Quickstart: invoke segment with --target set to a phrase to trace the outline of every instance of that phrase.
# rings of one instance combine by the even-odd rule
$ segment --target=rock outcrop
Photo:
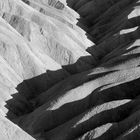
[[[129,140],[140,139],[139,131],[140,121],[140,42],[140,0],[45,0],[0,0],[0,123],[1,125],[0,140],[94,140]]]

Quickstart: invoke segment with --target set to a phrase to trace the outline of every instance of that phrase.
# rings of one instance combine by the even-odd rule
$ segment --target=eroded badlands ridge
[[[59,0],[0,0],[0,123],[1,125],[0,140],[28,140],[32,139],[43,140],[128,140],[140,139],[140,84],[140,26],[140,2],[136,0]]]

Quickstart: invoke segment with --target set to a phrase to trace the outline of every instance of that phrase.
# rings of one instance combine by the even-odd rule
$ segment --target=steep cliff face
[[[48,0],[0,0],[0,123],[1,125],[0,140],[33,140],[31,139],[44,140],[127,140],[140,139],[139,131],[140,119],[140,68],[140,31],[139,27],[140,21],[140,2],[137,0]]]

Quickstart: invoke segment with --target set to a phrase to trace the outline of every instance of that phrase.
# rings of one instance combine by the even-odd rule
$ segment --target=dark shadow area
[[[135,45],[131,48],[128,47],[134,43],[136,39],[139,39],[140,31],[139,27],[137,30],[130,33],[114,35],[114,34],[123,29],[128,29],[139,25],[140,21],[140,17],[136,17],[129,19],[125,17],[123,24],[121,22],[114,26],[109,29],[105,28],[111,26],[113,22],[110,24],[106,23],[106,20],[102,20],[96,27],[100,26],[95,33],[95,42],[100,42],[100,44],[90,47],[86,50],[93,56],[85,56],[78,59],[76,63],[66,66],[62,66],[62,69],[56,71],[52,71],[48,70],[44,73],[38,76],[25,80],[16,87],[18,92],[12,95],[13,99],[6,101],[5,107],[10,110],[7,114],[8,118],[16,123],[22,128],[29,133],[22,125],[24,125],[24,117],[26,118],[31,113],[35,110],[47,103],[50,99],[54,99],[52,95],[48,95],[48,99],[44,99],[45,103],[37,101],[39,95],[46,94],[46,91],[50,90],[57,86],[63,86],[63,83],[70,79],[76,82],[70,83],[74,85],[67,85],[67,89],[63,91],[60,87],[61,91],[58,91],[62,95],[71,90],[86,83],[96,79],[101,78],[117,71],[121,71],[121,68],[116,67],[120,65],[134,60],[135,64],[130,66],[130,68],[135,68],[139,67],[140,52],[129,54],[129,52],[133,52],[139,49],[140,46]],[[117,83],[107,83],[98,87],[89,95],[82,99],[72,102],[66,103],[61,106],[55,110],[47,110],[42,113],[42,117],[37,120],[36,124],[34,124],[32,132],[35,133],[43,133],[47,139],[49,133],[56,133],[57,128],[75,118],[86,113],[93,108],[99,105],[116,100],[131,99],[132,101],[116,108],[110,110],[106,110],[94,116],[90,120],[86,121],[81,124],[71,131],[69,135],[69,140],[80,136],[88,131],[104,124],[109,123],[117,122],[121,121],[130,115],[139,106],[139,102],[140,88],[140,79],[135,79],[130,82],[126,82],[119,85],[114,85]],[[81,18],[77,25],[87,31],[89,27],[87,25],[86,20]],[[103,68],[106,70],[98,71],[94,72],[94,70],[99,67]],[[15,120],[20,120],[20,116],[23,120],[22,124]],[[127,14],[131,12],[135,8],[130,8]],[[82,129],[80,125],[84,125],[86,129]],[[86,36],[91,40],[93,40],[90,35]],[[57,90],[53,94],[57,97]],[[121,24],[118,29],[115,27]],[[101,24],[109,24],[104,26]],[[113,33],[109,33],[112,29]],[[127,69],[127,67],[129,64],[123,69]],[[76,79],[79,78],[79,81]]]
[[[126,115],[129,115],[127,116],[126,116],[122,119],[118,119],[117,121],[113,122],[112,120],[111,124],[112,122],[112,126],[102,135],[94,139],[97,140],[103,140],[114,139],[122,135],[127,136],[128,133],[129,136],[133,135],[133,134],[139,125],[140,121],[139,120],[140,115],[139,111],[134,111],[129,108],[129,110],[125,110],[131,113]],[[139,135],[135,135],[135,136],[130,138],[131,139],[133,140],[134,138],[135,137],[137,138],[135,139],[139,139],[140,136]],[[136,110],[135,109],[136,106],[138,110],[140,109],[139,102],[137,106],[135,103],[135,107],[132,109]],[[124,110],[123,110],[124,112],[126,111]],[[123,111],[122,114],[124,114]],[[130,139],[128,137],[126,138]],[[130,112],[132,111],[133,113]],[[126,135],[125,135],[125,134],[126,132]]]
[[[134,108],[140,109],[139,103],[140,99],[134,99],[134,100],[127,103],[118,107],[111,109],[103,111],[99,113],[98,113],[92,117],[88,120],[84,122],[75,128],[75,129],[79,129],[79,132],[75,134],[75,136],[73,132],[73,135],[68,135],[70,136],[75,138],[75,137],[79,137],[85,133],[90,131],[98,127],[100,127],[106,124],[111,123],[112,123],[113,126],[110,127],[109,130],[99,137],[94,139],[97,140],[103,140],[114,139],[121,134],[124,133],[123,128],[120,127],[115,129],[115,125],[128,118],[132,115],[137,111],[132,111],[136,109]],[[85,129],[83,129],[82,130],[81,125],[84,125],[85,127]],[[125,124],[124,127],[127,127],[127,124]],[[114,130],[110,131],[113,127]],[[117,133],[120,131],[122,133]],[[128,129],[130,128],[126,128],[126,130]],[[72,131],[74,132],[74,130]]]
[[[116,1],[112,2],[117,4],[115,6],[111,5],[112,7],[107,10],[95,19],[95,23],[94,24],[87,21],[85,17],[82,17],[81,13],[80,15],[80,19],[77,20],[79,21],[77,24],[79,27],[86,31],[86,35],[88,39],[95,43],[97,45],[92,46],[87,49],[87,53],[88,52],[94,56],[96,56],[96,51],[101,51],[99,50],[104,49],[100,46],[104,45],[105,47],[109,44],[106,42],[110,42],[110,45],[109,46],[116,44],[116,42],[120,43],[118,44],[129,42],[130,44],[133,40],[133,38],[136,39],[134,34],[133,36],[132,33],[124,35],[119,35],[116,37],[114,37],[114,34],[118,34],[119,31],[139,26],[140,22],[139,16],[128,19],[128,15],[134,10],[136,6],[139,6],[138,0],[131,1],[129,0],[124,0],[123,2],[121,1]],[[71,0],[67,0],[68,5],[76,11],[76,9],[74,9],[76,3],[78,3],[78,2]],[[91,2],[89,1],[91,0],[87,1],[83,1],[83,3]],[[117,42],[113,40],[116,40],[117,38]],[[114,41],[111,42],[109,41],[112,40]],[[90,20],[94,21],[91,19],[90,19]],[[97,60],[99,59],[97,58],[96,58]]]
[[[136,2],[139,0],[130,1],[132,0],[122,0],[124,1],[117,0],[119,1],[113,0],[114,1],[110,0],[104,1],[99,0],[98,2],[91,1],[91,0],[80,1],[67,0],[67,3],[69,7],[70,7],[80,14],[80,19],[77,19],[80,21],[76,24],[87,32],[87,37],[92,41],[97,44],[98,44],[101,42],[101,38],[105,38],[103,37],[108,34],[111,31],[113,31],[113,33],[118,32],[116,31],[122,21],[126,21],[128,20],[127,15],[134,9],[133,7],[137,6],[140,4]],[[94,8],[93,8],[93,4],[96,5],[98,6]],[[121,19],[118,19],[118,16],[121,15]],[[106,4],[102,5],[101,3],[107,3],[107,6]],[[84,10],[86,10],[85,13],[84,12]],[[83,14],[85,14],[86,12],[86,15]],[[96,17],[95,15],[96,13]],[[117,23],[116,21],[117,19]],[[89,11],[91,12],[88,12]]]
[[[95,57],[91,56],[82,56],[84,57],[80,57],[77,61],[76,63],[67,65],[63,65],[62,68],[63,68],[68,72],[71,74],[74,74],[89,70],[90,69],[95,68],[97,66],[98,62]]]
[[[57,71],[48,71],[45,73],[39,76],[35,77],[31,79],[24,80],[23,83],[22,83],[17,86],[17,90],[19,91],[20,95],[23,99],[24,96],[26,102],[31,99],[36,97],[37,96],[41,93],[47,90],[55,84],[64,79],[69,75],[66,74],[62,75],[63,71],[65,74],[64,70],[59,70]],[[74,64],[66,66],[63,66],[63,68],[67,71],[72,74],[74,74],[91,69],[91,68],[96,67],[99,65],[98,59],[94,62],[96,63],[94,66],[94,64],[91,60],[92,57],[88,56],[86,57],[82,57]],[[119,44],[124,43],[121,41],[125,41],[126,42],[125,38],[128,39],[130,38],[132,40],[128,40],[129,43],[133,42],[136,39],[140,37],[138,35],[137,37],[135,36],[139,34],[135,31],[134,33],[130,33],[123,35],[119,35],[118,39]],[[106,66],[108,65],[103,66],[108,68],[111,67],[112,67],[113,63],[115,65],[118,63],[120,64],[123,59],[123,61],[127,61],[130,59],[139,57],[139,54],[134,55],[122,56],[122,59],[121,57],[119,62],[118,60],[117,63],[114,63],[113,61],[112,65]],[[136,27],[138,25],[139,21],[139,17],[134,18],[130,19],[130,21],[126,18],[129,23],[132,23],[127,26],[125,23],[125,26],[120,29],[125,29],[129,27],[135,27],[132,25],[137,23]],[[81,65],[81,62],[83,62],[83,66],[78,68],[76,67],[79,65]],[[19,97],[16,94],[12,96],[15,98],[15,99]],[[85,65],[89,63],[90,67],[86,67]],[[132,8],[129,12],[133,10],[135,8]],[[90,48],[86,51],[90,52]],[[125,50],[125,52],[129,51],[131,50]],[[116,43],[116,47],[118,44],[118,43]],[[77,68],[78,69],[80,70],[78,72]],[[136,35],[134,34],[135,32],[136,34]],[[119,57],[118,54],[117,57]],[[109,60],[109,59],[110,58],[106,59]],[[109,64],[111,64],[110,61]],[[114,43],[113,45],[115,45]],[[137,47],[139,47],[138,45]],[[95,53],[96,55],[96,52]]]
[[[69,75],[65,70],[61,69],[60,70],[54,71],[47,70],[46,73],[44,73],[38,76],[34,77],[30,79],[25,80],[16,87],[18,93],[13,94],[12,97],[14,97],[10,100],[6,101],[7,103],[6,107],[11,111],[15,113],[16,116],[20,116],[22,115],[30,112],[33,111],[34,107],[29,101],[36,97],[43,92],[47,90],[60,81],[66,78],[67,77],[69,77]],[[9,113],[7,113],[7,117],[9,118],[13,117]]]
[[[35,125],[34,123],[33,130],[34,128],[33,133],[44,132],[44,131],[46,132],[55,129],[60,125],[65,123],[77,116],[88,110],[104,103],[117,100],[130,99],[135,99],[138,95],[139,97],[140,89],[139,87],[140,79],[139,79],[128,82],[120,85],[111,87],[110,85],[105,85],[104,86],[97,89],[95,91],[85,98],[84,99],[73,102],[67,103],[62,106],[59,108],[58,109],[44,112],[44,113],[40,119],[39,118]],[[88,127],[83,130],[84,131],[79,132],[77,136],[89,129]],[[96,78],[97,78],[99,77],[103,75],[98,75]],[[105,114],[109,114],[107,113],[105,111]],[[26,128],[22,128],[24,129],[26,130]],[[71,135],[69,136],[73,136],[75,135]],[[128,112],[124,113],[127,114]],[[21,126],[22,127],[22,124],[20,124]]]
[[[14,112],[17,117],[28,113],[34,110],[36,106],[32,103],[32,100],[36,98],[42,93],[46,91],[65,79],[65,80],[73,75],[79,74],[89,70],[93,68],[94,66],[90,64],[92,56],[87,56],[83,57],[82,57],[75,63],[70,65],[64,66],[62,67],[64,68],[56,71],[52,71],[48,70],[44,73],[38,76],[34,77],[33,78],[24,80],[23,82],[18,85],[17,85],[16,89],[18,92],[10,96],[14,97],[10,100],[6,101],[7,104],[4,106],[9,109],[9,113],[7,113],[7,117],[9,118],[13,118],[13,115],[11,115],[11,112]],[[105,71],[105,73],[101,74],[102,73],[94,75],[94,78],[104,75],[106,72]],[[110,73],[111,72],[107,72],[108,73]]]
[[[131,82],[130,82],[116,86],[100,91],[102,87],[97,89],[87,97],[81,100],[63,105],[63,106],[56,110],[49,112],[52,114],[51,117],[57,116],[61,116],[63,118],[59,118],[59,117],[55,119],[55,122],[50,123],[47,119],[43,121],[45,122],[46,121],[46,126],[45,124],[44,125],[46,138],[48,138],[58,132],[58,134],[63,131],[63,133],[67,133],[67,139],[71,140],[95,128],[105,124],[108,123],[118,122],[126,118],[134,112],[139,105],[140,97],[139,99],[140,93],[139,95],[140,91],[139,85],[140,79],[138,79]],[[97,113],[97,114],[86,121],[83,122],[78,125],[76,125],[81,118],[81,121],[83,117],[91,112],[91,110],[95,108],[94,107],[113,101],[122,100],[125,99],[133,99],[130,102],[120,106],[113,109],[106,110],[104,107],[104,109],[101,113]],[[51,118],[45,117],[46,118],[50,119]],[[39,130],[39,128],[35,130]],[[47,125],[48,123],[50,126]],[[70,115],[74,114],[73,115],[73,116]],[[75,127],[72,126],[75,125]],[[107,86],[109,85],[104,85]],[[50,115],[45,115],[48,116]],[[84,125],[84,130],[83,128]]]
[[[98,64],[99,65],[106,62],[107,60],[110,64],[110,61],[114,61],[112,60],[118,58],[123,60],[123,57],[124,57],[124,58],[129,56],[129,55],[127,56],[120,56],[122,55],[133,50],[137,50],[135,49],[140,47],[134,44],[136,40],[138,40],[139,39],[140,29],[139,27],[138,29],[129,33],[123,34],[117,34],[116,36],[112,36],[108,38],[104,41],[97,45],[92,46],[87,49],[87,53],[88,52],[97,60]],[[132,45],[134,46],[130,49],[128,49],[128,46],[130,46]],[[116,61],[118,61],[117,59]]]

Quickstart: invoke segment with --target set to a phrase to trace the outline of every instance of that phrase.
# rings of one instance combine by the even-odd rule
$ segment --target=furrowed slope
[[[140,114],[140,62],[140,30],[139,23],[140,9],[138,0],[75,0],[21,0],[1,0],[0,3],[0,91],[0,108],[3,116],[8,117],[14,124],[7,120],[9,126],[17,127],[16,124],[22,129],[29,134],[26,134],[29,138],[23,138],[26,136],[20,136],[24,139],[30,139],[29,135],[39,140],[102,140],[131,140],[140,138],[139,132]],[[8,134],[14,136],[14,139],[18,139],[18,134]],[[0,135],[6,139],[2,132]]]

